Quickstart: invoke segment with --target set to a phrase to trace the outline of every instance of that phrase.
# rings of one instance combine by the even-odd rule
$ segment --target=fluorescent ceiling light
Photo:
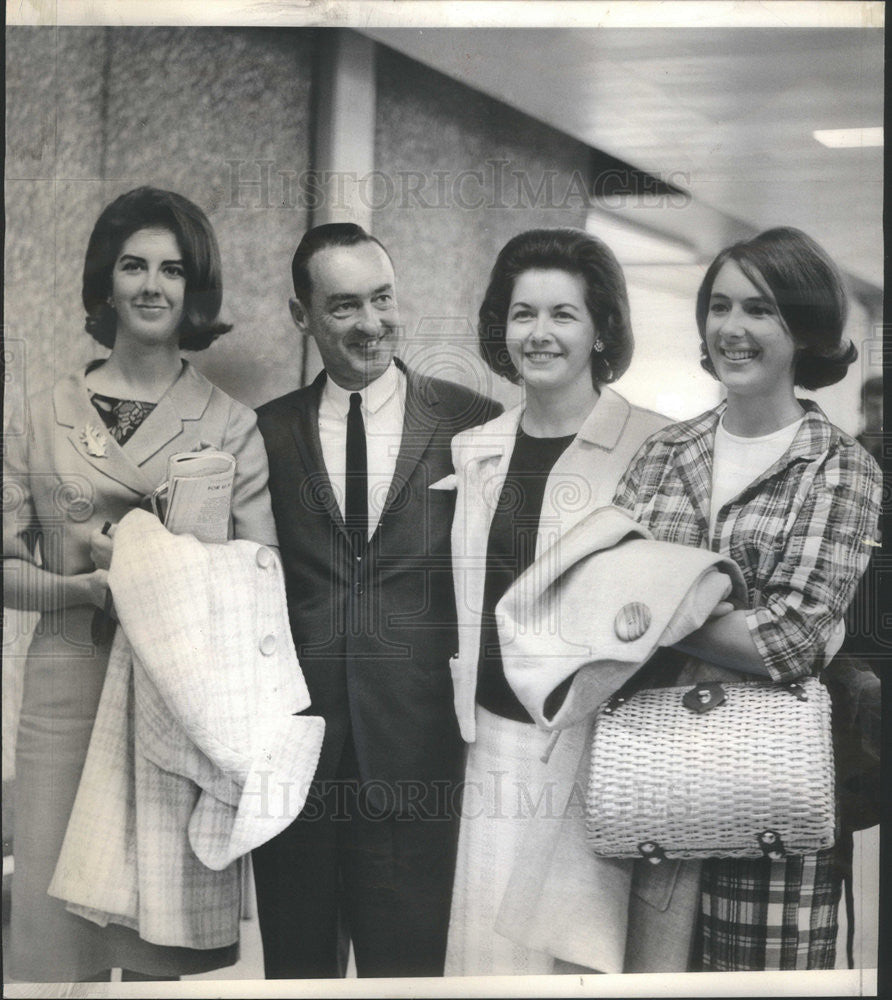
[[[813,131],[814,138],[827,147],[834,148],[879,147],[883,146],[883,127],[870,127],[866,128],[859,128],[820,130]]]

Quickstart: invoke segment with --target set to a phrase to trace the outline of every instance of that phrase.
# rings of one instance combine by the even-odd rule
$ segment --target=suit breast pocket
[[[435,490],[406,486],[394,498],[381,517],[379,542],[384,558],[406,558],[410,556],[448,555],[452,520],[455,508],[455,490]]]

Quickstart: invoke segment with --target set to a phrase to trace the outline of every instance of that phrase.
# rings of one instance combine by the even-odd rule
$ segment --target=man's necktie
[[[368,534],[368,505],[367,460],[365,429],[361,409],[361,395],[353,392],[350,396],[350,406],[347,421],[346,452],[345,520],[347,529],[353,543],[354,551],[358,556],[366,545]]]

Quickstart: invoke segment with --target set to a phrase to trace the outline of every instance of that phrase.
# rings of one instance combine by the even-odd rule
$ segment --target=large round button
[[[616,616],[614,623],[614,630],[619,639],[625,642],[630,642],[636,640],[645,634],[651,623],[651,613],[649,608],[646,604],[639,602],[631,602],[622,607]]]
[[[272,655],[275,651],[277,647],[277,637],[273,634],[267,634],[261,639],[259,648],[262,654],[266,656]]]
[[[267,568],[273,563],[273,553],[266,546],[260,546],[256,552],[256,561],[258,566],[262,568]]]

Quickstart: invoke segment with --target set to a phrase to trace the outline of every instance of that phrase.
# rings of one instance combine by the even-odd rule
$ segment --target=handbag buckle
[[[644,841],[638,843],[637,848],[642,858],[654,865],[658,864],[665,859],[665,852],[655,841]]]
[[[791,693],[795,695],[798,700],[803,701],[808,701],[808,695],[803,686],[799,683],[795,681],[787,683],[785,686]]]
[[[722,684],[718,682],[702,682],[685,692],[682,702],[685,707],[698,714],[705,714],[726,701],[726,693]]]
[[[786,856],[786,850],[779,834],[775,830],[765,829],[755,836],[761,848],[764,856],[772,860],[780,860]]]
[[[626,697],[620,694],[616,693],[609,698],[604,704],[602,711],[604,714],[611,715],[622,705],[627,701]]]

